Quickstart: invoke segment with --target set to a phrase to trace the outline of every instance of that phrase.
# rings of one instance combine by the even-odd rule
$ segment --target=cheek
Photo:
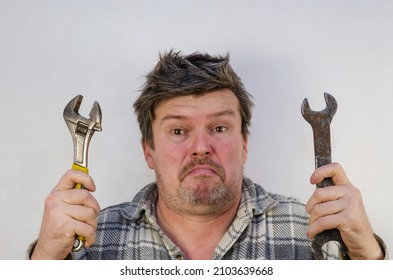
[[[221,158],[225,160],[223,161],[225,162],[221,163],[227,165],[231,170],[239,168],[239,165],[244,165],[247,159],[247,146],[243,144],[235,143],[221,143],[220,148],[220,153],[222,156]]]
[[[184,152],[179,144],[176,148],[174,145],[162,145],[159,147],[157,147],[154,158],[155,165],[156,169],[158,167],[163,174],[167,173],[169,176],[169,173],[173,174],[178,172],[182,164],[184,157]]]
[[[225,142],[223,146],[225,146],[225,149],[234,157],[242,158],[246,158],[247,154],[247,142],[244,141],[243,138],[239,137],[240,138],[237,137],[236,139],[232,139],[232,141]]]

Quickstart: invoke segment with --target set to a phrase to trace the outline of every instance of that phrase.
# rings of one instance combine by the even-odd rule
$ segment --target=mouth
[[[213,175],[218,176],[217,172],[211,166],[203,165],[198,165],[187,173],[186,176],[199,175]]]
[[[195,160],[189,163],[180,170],[179,174],[179,178],[180,182],[184,180],[187,176],[198,176],[196,175],[208,177],[213,176],[218,176],[223,182],[225,179],[225,172],[222,166],[216,163],[210,159],[198,159],[200,160]]]

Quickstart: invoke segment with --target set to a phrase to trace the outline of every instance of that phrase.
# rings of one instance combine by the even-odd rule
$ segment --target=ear
[[[248,157],[248,135],[244,136],[243,148],[244,158],[244,163],[245,163]]]
[[[147,164],[150,169],[154,169],[154,163],[152,155],[153,150],[147,142],[148,141],[143,141],[142,146],[145,159],[145,160]]]

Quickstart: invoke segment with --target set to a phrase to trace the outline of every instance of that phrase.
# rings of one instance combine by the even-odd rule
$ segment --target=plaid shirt
[[[214,251],[211,259],[230,259],[234,260],[245,259],[314,259],[306,233],[309,218],[304,205],[296,199],[266,192],[261,186],[253,183],[249,178],[244,178],[242,188],[242,197],[236,217]],[[165,260],[184,259],[184,255],[180,248],[170,240],[160,228],[157,222],[155,207],[158,193],[156,183],[151,183],[141,190],[132,201],[109,207],[101,211],[98,220],[96,242],[91,248],[83,250],[72,257],[78,259],[110,259],[114,260],[127,259],[145,260],[160,259]],[[338,247],[329,245],[329,259],[338,259]]]
[[[245,177],[243,181],[241,202],[236,216],[230,227],[217,246],[211,259],[230,259],[234,260],[257,259],[315,259],[311,251],[311,244],[306,235],[309,218],[304,205],[296,199],[267,192],[260,186]],[[161,259],[165,260],[184,259],[184,254],[163,232],[157,223],[155,206],[157,198],[157,187],[155,183],[151,183],[139,192],[132,202],[124,203],[109,207],[101,211],[98,220],[96,242],[90,249],[84,249],[77,253],[70,253],[66,259],[107,259],[120,260],[125,259],[148,260]],[[338,245],[330,241],[326,247],[325,255],[327,259],[339,259]],[[375,235],[380,247],[384,250],[385,260],[389,258],[386,244],[379,236]],[[36,245],[37,240],[30,244],[26,252],[26,259],[29,259]]]

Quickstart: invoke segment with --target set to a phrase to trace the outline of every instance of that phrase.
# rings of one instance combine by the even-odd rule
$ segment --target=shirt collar
[[[261,215],[271,207],[277,204],[277,201],[262,187],[254,183],[251,179],[245,177],[243,178],[242,193],[242,198],[239,207],[239,209],[243,207],[249,211],[254,215]]]
[[[144,187],[141,191],[137,193],[137,194],[129,205],[122,210],[121,215],[125,218],[129,220],[139,220],[145,215],[148,217],[155,216],[155,207],[158,195],[158,191],[156,183],[152,182]]]

